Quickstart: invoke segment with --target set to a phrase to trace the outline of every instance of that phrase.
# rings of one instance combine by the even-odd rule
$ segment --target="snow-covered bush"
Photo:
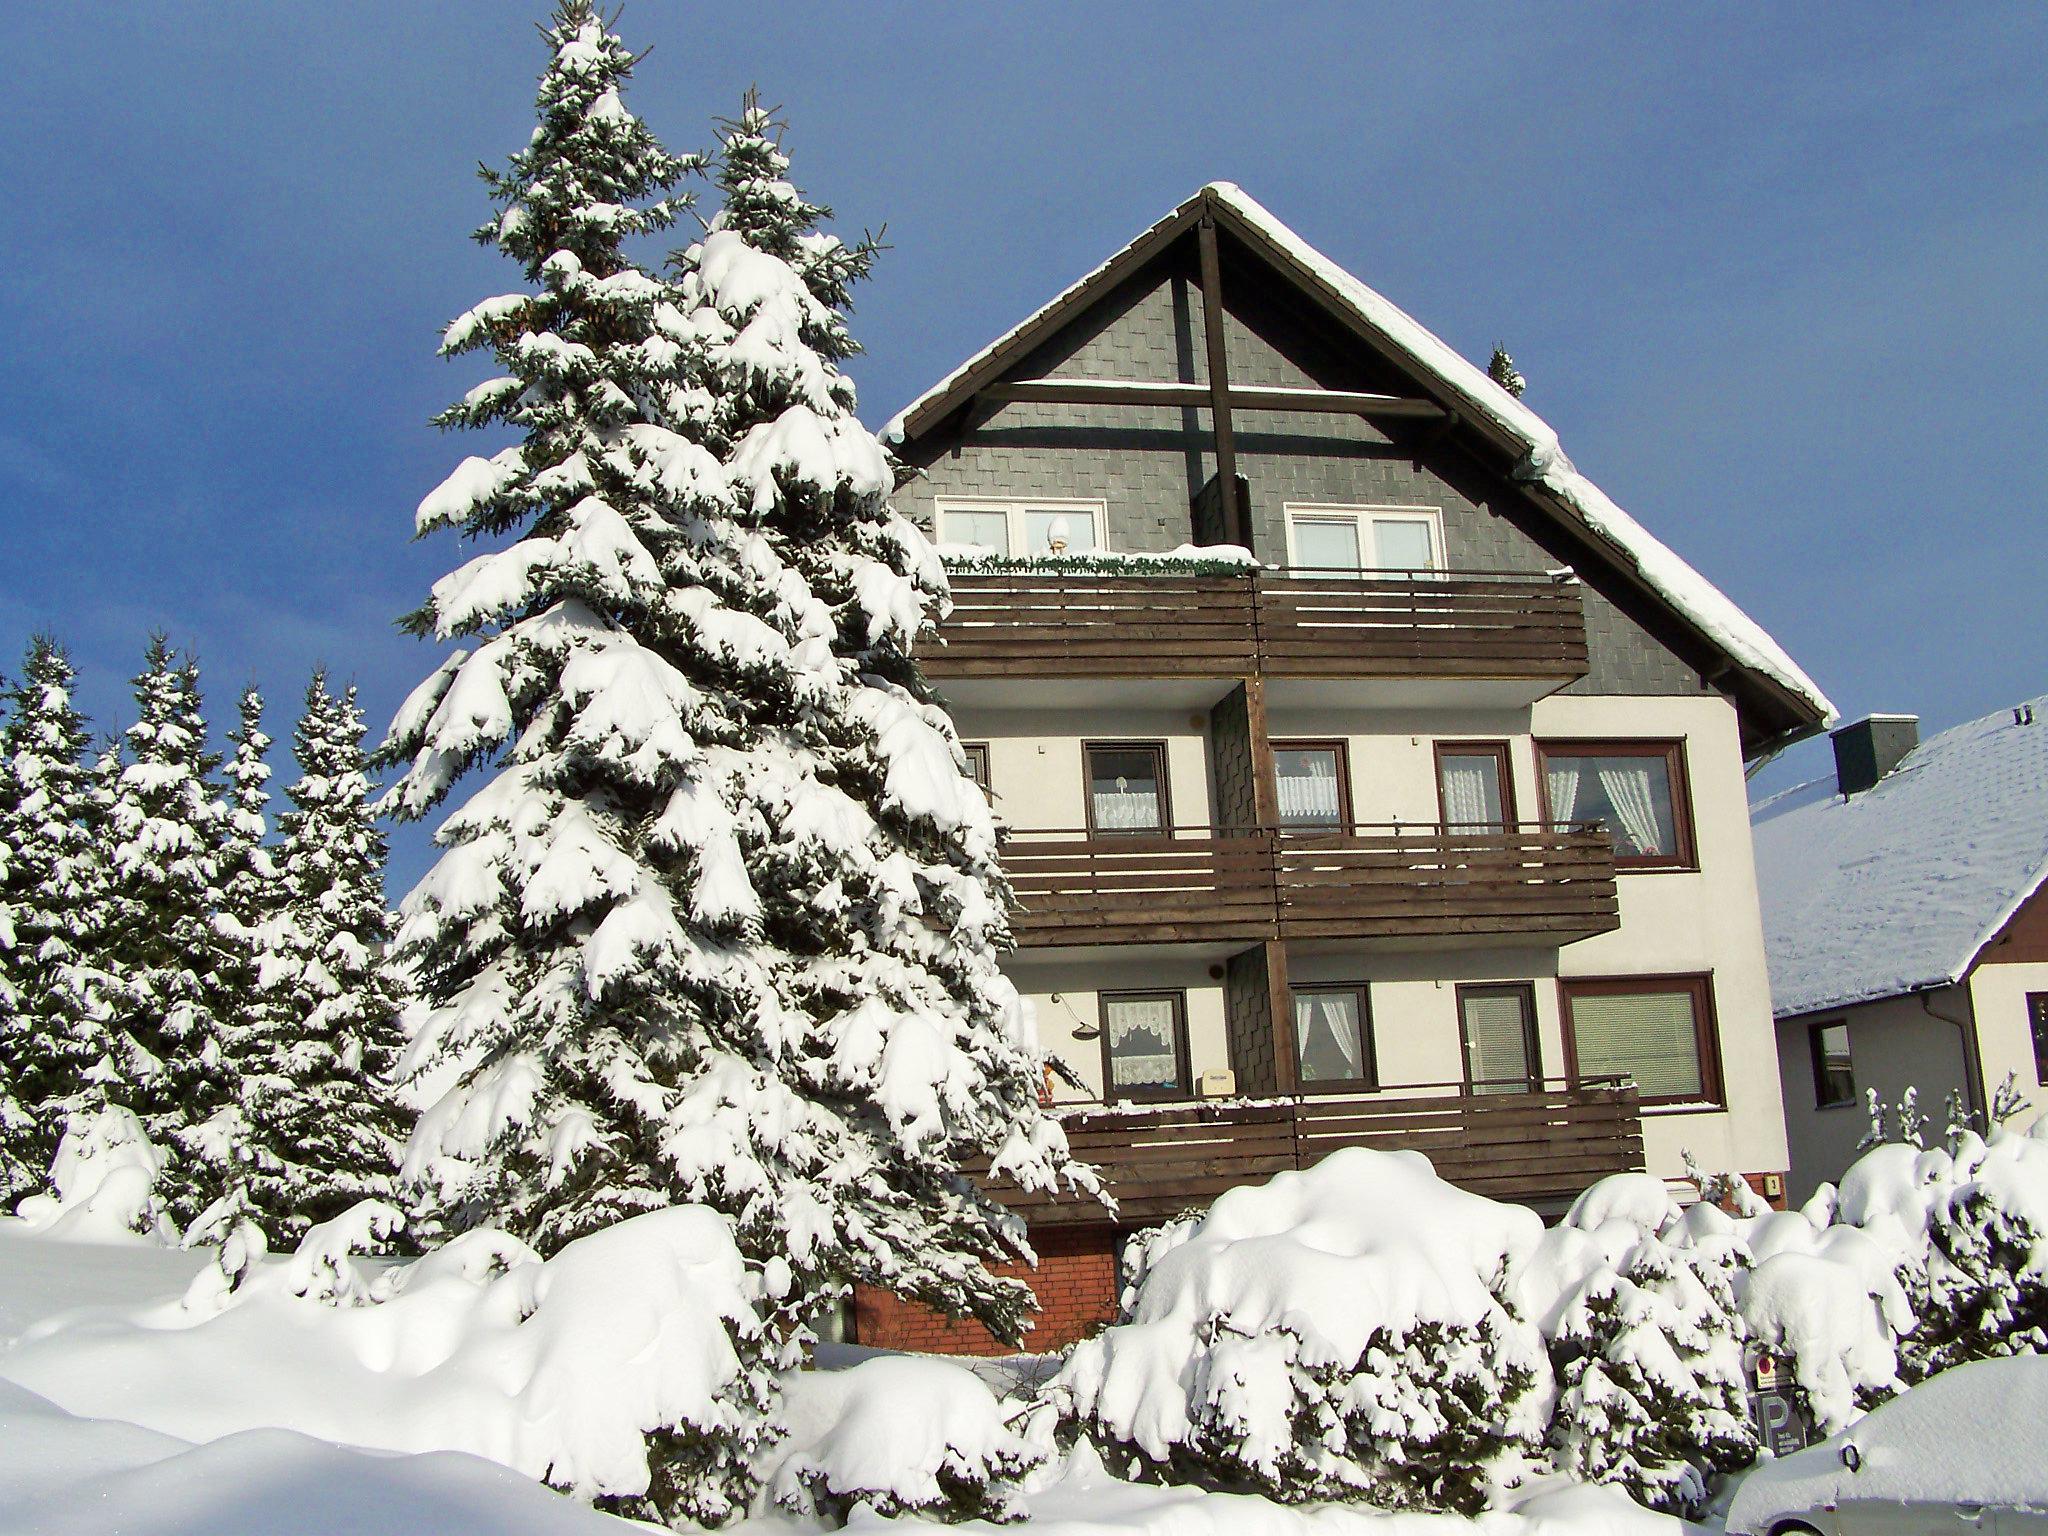
[[[820,1516],[843,1522],[857,1505],[885,1518],[909,1514],[953,1520],[1021,1518],[1019,1483],[1047,1460],[1050,1447],[1034,1442],[1010,1422],[1019,1405],[1003,1403],[970,1369],[930,1358],[877,1356],[845,1370],[799,1372],[787,1377],[784,1416],[788,1436],[773,1453],[763,1479],[775,1503],[794,1514]]]
[[[1126,1321],[1079,1345],[1048,1392],[1066,1420],[1091,1436],[1110,1462],[1135,1473],[1254,1490],[1284,1501],[1360,1499],[1390,1507],[1477,1507],[1490,1469],[1506,1453],[1538,1446],[1552,1391],[1548,1366],[1537,1331],[1501,1299],[1510,1265],[1536,1248],[1542,1225],[1534,1213],[1469,1194],[1441,1181],[1420,1154],[1346,1149],[1310,1169],[1228,1192],[1201,1218],[1149,1257]]]
[[[1707,1502],[1708,1478],[1754,1461],[1758,1445],[1744,1399],[1743,1326],[1736,1308],[1730,1269],[1707,1254],[1648,1234],[1627,1253],[1617,1270],[1600,1273],[1564,1309],[1551,1347],[1560,1390],[1550,1435],[1561,1469],[1587,1481],[1617,1482],[1650,1507],[1692,1515]]]
[[[156,1192],[168,1160],[164,1151],[152,1142],[137,1117],[125,1109],[108,1108],[72,1117],[59,1143],[49,1174],[50,1193],[28,1196],[15,1210],[30,1232],[68,1241],[113,1242],[143,1238],[169,1244],[176,1239]]]
[[[1943,1195],[1930,1212],[1927,1259],[1913,1286],[1920,1324],[1903,1344],[1904,1374],[1913,1382],[1966,1361],[2011,1355],[2048,1353],[2048,1116],[2027,1137],[1997,1133],[1989,1144],[1966,1132],[1958,1137]]]
[[[7,1355],[7,1377],[78,1414],[121,1419],[188,1440],[209,1440],[248,1429],[279,1426],[331,1441],[403,1452],[470,1451],[617,1512],[648,1518],[714,1523],[740,1513],[751,1463],[772,1431],[767,1415],[778,1349],[758,1320],[759,1289],[723,1218],[703,1207],[676,1207],[629,1219],[567,1245],[547,1261],[499,1231],[473,1230],[405,1267],[369,1278],[348,1257],[391,1213],[362,1206],[309,1235],[294,1259],[256,1264],[236,1286],[205,1273],[184,1299],[129,1317],[84,1313],[33,1328]]]

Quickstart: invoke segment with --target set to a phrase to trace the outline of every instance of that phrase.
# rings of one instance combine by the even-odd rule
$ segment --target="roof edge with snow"
[[[1318,251],[1234,183],[1210,183],[1114,255],[962,364],[898,412],[881,430],[883,441],[898,445],[920,438],[1114,285],[1209,215],[1369,338],[1441,405],[1511,459],[1510,475],[1532,499],[1611,554],[1615,565],[1672,615],[1759,684],[1788,723],[1778,735],[1780,743],[1812,734],[1837,718],[1830,699],[1763,628],[1666,545],[1654,537],[1573,466],[1551,426],[1410,315]]]

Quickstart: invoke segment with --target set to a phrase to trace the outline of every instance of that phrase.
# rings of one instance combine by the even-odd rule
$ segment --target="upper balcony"
[[[1450,697],[1472,704],[1517,707],[1586,675],[1588,658],[1581,588],[1571,577],[1485,572],[1395,572],[1370,574],[1258,568],[1239,574],[1096,574],[1040,570],[952,575],[954,609],[923,658],[926,671],[960,701],[971,701],[1000,679],[1004,698],[1034,688],[1052,703],[1070,696],[1102,701],[1104,680],[1222,680],[1253,676],[1299,680],[1302,691],[1373,704],[1432,704]]]
[[[1011,930],[1023,950],[1134,944],[1231,945],[1266,940],[1342,940],[1346,948],[1398,947],[1404,949],[1567,944],[1620,926],[1612,843],[1597,827],[1520,825],[1478,828],[1414,825],[1361,828],[1345,833],[1195,828],[1170,836],[1088,836],[1080,833],[1012,832],[1005,838],[1002,860],[1016,898]]]

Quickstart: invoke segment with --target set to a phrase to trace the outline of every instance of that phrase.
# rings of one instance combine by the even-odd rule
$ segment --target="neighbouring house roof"
[[[1415,379],[1422,390],[1511,459],[1510,473],[1537,503],[1578,528],[1666,609],[1774,697],[1785,739],[1811,733],[1835,717],[1831,701],[1765,630],[1674,552],[1648,532],[1572,465],[1551,426],[1406,312],[1319,252],[1241,189],[1230,183],[1211,183],[1107,261],[964,363],[902,410],[881,429],[885,441],[898,444],[917,439],[1026,357],[1036,346],[1208,216],[1248,245]]]
[[[2034,724],[2017,724],[2010,708],[1940,733],[1918,746],[1871,789],[1845,800],[1829,776],[1771,796],[1753,807],[1755,853],[1775,1010],[1783,1018],[1957,982],[2048,874],[2048,695],[2033,702]]]

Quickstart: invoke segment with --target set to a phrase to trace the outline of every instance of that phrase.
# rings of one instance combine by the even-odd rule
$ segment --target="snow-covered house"
[[[1121,1226],[1082,1202],[1018,1204],[1034,1225],[1045,1341],[1069,1339],[1109,1314],[1120,1234],[1346,1144],[1424,1148],[1448,1176],[1485,1193],[1555,1207],[1598,1176],[1633,1166],[1678,1175],[1682,1151],[1774,1184],[1787,1166],[1742,769],[1746,759],[1821,728],[1829,702],[1765,632],[1575,470],[1544,421],[1406,314],[1320,254],[1237,187],[1211,184],[913,402],[883,432],[914,476],[897,497],[953,562],[955,608],[925,657],[1004,825],[1018,950],[1006,965],[1075,1083],[1056,1083],[1076,1149],[1107,1170]],[[856,1306],[862,1338],[925,1347],[971,1342],[881,1297]]]
[[[1983,1114],[2008,1076],[2037,1109],[2048,1095],[2048,774],[2048,696],[1947,730],[1920,744],[1914,716],[1872,716],[1834,732],[1837,773],[1763,799],[1753,811],[1795,1200],[1845,1170],[1869,1125],[1868,1092],[1896,1106],[1909,1088],[1938,1128],[1951,1093]]]

